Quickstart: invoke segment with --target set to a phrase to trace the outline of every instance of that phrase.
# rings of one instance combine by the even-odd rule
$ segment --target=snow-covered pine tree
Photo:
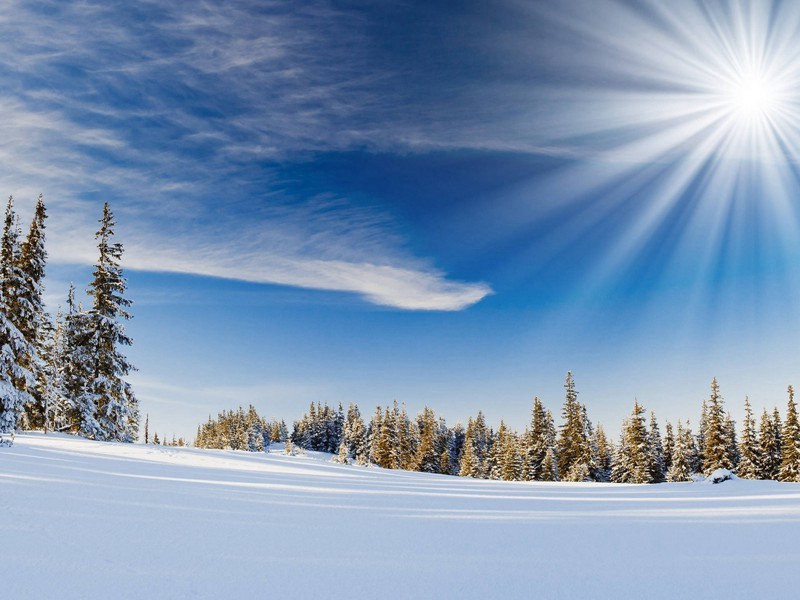
[[[17,297],[23,282],[18,266],[18,239],[15,214],[13,210],[13,198],[9,197],[7,208],[0,255],[0,330],[0,432],[9,433],[17,429],[24,414],[24,406],[34,400],[28,391],[34,384],[34,375],[26,365],[35,351],[21,332],[14,317],[19,314]]]
[[[503,480],[510,481],[517,481],[521,479],[523,461],[519,436],[512,431],[508,435],[504,451],[501,457],[501,470],[500,475]]]
[[[794,399],[794,391],[791,385],[788,388],[788,403],[786,417],[783,425],[782,438],[782,457],[779,475],[779,481],[796,482],[800,482],[800,422],[798,422],[797,406]]]
[[[446,472],[443,466],[441,472],[444,474],[458,475],[461,467],[461,459],[464,448],[465,439],[466,435],[464,427],[461,423],[456,423],[450,430],[446,446],[446,450],[448,455],[448,469]]]
[[[735,424],[729,412],[725,417],[723,428],[725,439],[726,453],[728,458],[728,462],[732,465],[732,470],[736,470],[739,462],[739,450],[736,432]]]
[[[88,334],[84,348],[88,350],[89,377],[80,402],[81,407],[94,405],[96,411],[92,420],[81,422],[81,434],[95,439],[114,440],[130,442],[136,439],[138,432],[138,403],[129,384],[125,379],[133,368],[118,348],[132,344],[121,321],[131,318],[126,309],[132,302],[124,296],[126,285],[120,265],[123,249],[123,244],[112,242],[115,222],[109,207],[105,202],[100,227],[97,233],[99,256],[88,292],[93,299],[93,305],[88,314],[87,324]]]
[[[654,411],[650,412],[650,426],[648,438],[649,464],[650,482],[655,483],[659,483],[665,481],[666,470],[663,445],[657,420]]]
[[[466,430],[464,444],[460,464],[459,475],[466,477],[480,477],[480,468],[478,459],[475,449],[475,426],[472,418],[470,416]]]
[[[577,399],[578,392],[576,391],[572,373],[568,371],[564,387],[566,391],[565,401],[562,410],[562,423],[557,444],[557,450],[558,470],[562,477],[566,477],[572,466],[583,453],[583,439],[584,425],[582,421],[582,414],[580,405]]]
[[[702,471],[705,458],[706,432],[707,426],[708,404],[706,399],[703,399],[701,407],[701,413],[695,442],[695,446],[697,449],[697,460],[699,464],[696,469],[696,473]]]
[[[758,479],[763,479],[772,480],[777,479],[780,469],[780,438],[777,434],[778,432],[768,411],[765,408],[761,417],[759,429],[758,440],[757,462],[758,466]]]
[[[46,331],[53,326],[45,311],[43,301],[43,281],[47,255],[45,248],[45,227],[46,211],[41,193],[38,198],[33,217],[27,236],[21,247],[17,267],[22,280],[17,292],[17,320],[20,331],[30,346],[29,353],[24,356],[23,366],[32,372],[37,382],[32,391],[33,400],[25,406],[26,420],[31,428],[46,428],[46,407],[55,404],[58,391],[49,388],[48,384],[53,373],[51,364],[47,374],[40,374],[38,370],[46,368],[42,345],[50,342],[44,338],[53,332]]]
[[[378,464],[380,434],[382,427],[383,413],[380,405],[378,405],[369,425],[367,442],[369,447],[369,463]]]
[[[663,439],[663,449],[665,473],[670,469],[675,441],[675,435],[672,423],[667,421],[665,425],[665,431]]]
[[[339,446],[338,453],[335,462],[342,464],[349,464],[350,460],[350,452],[343,437]]]
[[[649,434],[645,422],[645,410],[636,400],[631,416],[623,423],[623,430],[612,474],[612,481],[619,483],[652,483],[652,477],[650,472],[651,462],[651,454],[649,446]]]
[[[569,481],[583,481],[592,477],[593,471],[591,441],[588,435],[589,428],[587,423],[585,407],[580,404],[577,399],[578,395],[571,372],[568,371],[564,387],[566,391],[564,404],[562,410],[562,424],[556,448],[556,456],[558,463],[558,471],[562,480]]]
[[[542,466],[540,478],[541,481],[558,481],[559,479],[557,461],[555,454],[555,450],[553,445],[548,447]]]
[[[734,466],[730,452],[731,448],[729,436],[730,430],[726,430],[725,421],[724,402],[719,390],[719,386],[715,377],[711,384],[711,394],[707,406],[705,432],[704,430],[705,445],[703,451],[704,458],[703,467],[703,474],[708,475],[720,468],[732,470]]]
[[[532,411],[532,416],[530,426],[526,433],[525,446],[525,466],[523,478],[526,480],[537,480],[541,479],[542,467],[548,448],[548,425],[546,412],[540,399],[535,396]]]
[[[35,387],[35,403],[41,411],[42,418],[40,423],[46,433],[50,429],[58,429],[64,425],[68,406],[62,374],[61,363],[62,348],[64,335],[62,314],[58,313],[54,324],[46,314],[39,328],[38,339],[38,366],[35,373],[36,380]],[[34,413],[28,417],[33,418]]]
[[[440,467],[439,460],[441,455],[436,448],[437,424],[435,418],[434,412],[426,406],[418,419],[418,425],[420,440],[419,446],[415,460],[416,470],[423,472],[436,473],[440,471]]]
[[[750,403],[747,396],[744,403],[744,410],[745,414],[742,433],[739,446],[739,453],[740,457],[737,469],[737,476],[746,479],[759,479],[758,452],[758,440],[756,434],[755,421]]]
[[[597,453],[597,462],[596,481],[606,482],[610,480],[612,470],[613,454],[613,447],[605,435],[604,429],[601,424],[598,424],[595,430],[593,445],[596,449]]]
[[[692,453],[694,442],[690,429],[683,427],[682,422],[678,420],[670,464],[670,467],[667,472],[667,481],[672,482],[684,482],[691,481],[691,477],[693,473],[692,464],[693,460]]]

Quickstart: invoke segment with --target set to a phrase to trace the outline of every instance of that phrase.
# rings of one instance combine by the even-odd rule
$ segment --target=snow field
[[[309,598],[717,598],[796,597],[795,571],[800,555],[800,484],[736,480],[716,485],[681,484],[631,485],[488,481],[333,464],[330,455],[313,453],[291,457],[275,452],[264,454],[94,442],[68,436],[22,433],[11,448],[0,448],[0,584],[2,598],[231,598],[247,596]]]

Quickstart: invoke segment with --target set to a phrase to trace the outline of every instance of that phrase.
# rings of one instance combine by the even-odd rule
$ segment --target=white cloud
[[[377,89],[391,74],[369,72],[361,17],[317,2],[290,10],[280,4],[196,3],[192,7],[147,3],[135,6],[88,2],[70,5],[55,2],[41,12],[21,2],[8,4],[0,25],[0,65],[7,75],[6,94],[1,96],[0,189],[15,194],[22,205],[42,190],[50,209],[48,245],[52,262],[89,264],[94,260],[93,235],[101,201],[110,200],[119,220],[119,239],[126,244],[125,263],[129,268],[187,273],[358,294],[369,302],[408,310],[461,310],[492,293],[486,284],[454,281],[406,247],[390,216],[369,208],[354,207],[344,199],[314,198],[297,202],[258,161],[284,159],[294,153],[385,146],[377,139],[397,140],[389,130],[392,99],[378,100],[387,89]],[[249,187],[255,170],[263,191],[255,198],[243,198],[235,192],[242,178]],[[229,198],[213,198],[227,188]],[[229,212],[219,203],[232,202]]]

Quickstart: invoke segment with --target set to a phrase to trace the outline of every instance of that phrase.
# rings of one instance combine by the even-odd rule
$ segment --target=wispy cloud
[[[129,268],[182,272],[361,294],[369,302],[405,309],[461,310],[492,292],[486,284],[454,281],[406,247],[390,216],[337,198],[338,210],[330,211],[328,197],[296,198],[277,174],[282,163],[323,151],[398,146],[401,137],[391,134],[392,74],[370,70],[365,23],[359,13],[336,10],[326,2],[253,4],[237,1],[176,6],[160,3],[7,3],[0,14],[0,75],[5,92],[0,95],[4,144],[0,154],[0,187],[24,199],[44,190],[51,206],[50,254],[53,261],[86,263],[93,259],[92,227],[100,200],[112,199],[117,210]]]

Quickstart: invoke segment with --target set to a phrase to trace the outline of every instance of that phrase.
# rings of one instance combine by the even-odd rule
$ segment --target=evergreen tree
[[[779,481],[800,482],[800,424],[798,421],[797,406],[794,400],[794,391],[791,385],[788,388],[788,403],[786,417],[783,427],[782,436],[782,457],[779,475]]]
[[[671,462],[673,454],[675,442],[675,436],[673,426],[668,420],[665,426],[665,432],[663,440],[663,451],[665,474],[671,466]]]
[[[645,410],[636,400],[631,416],[625,421],[612,474],[612,481],[620,483],[649,483],[653,482],[651,471],[651,462],[650,437],[645,422]]]
[[[566,391],[565,402],[562,411],[562,424],[557,445],[558,472],[563,480],[574,481],[583,481],[591,477],[592,472],[590,440],[587,436],[587,428],[585,420],[585,408],[580,405],[571,372],[568,372],[564,387]]]
[[[145,444],[149,444],[149,414],[147,414],[146,417],[144,434],[145,436]],[[198,431],[197,438],[200,438],[201,436],[200,432],[200,428],[198,428]]]
[[[23,358],[23,366],[31,371],[37,381],[32,391],[33,399],[25,408],[27,420],[30,427],[37,428],[46,428],[46,406],[51,406],[56,402],[58,391],[51,389],[48,385],[53,374],[53,364],[46,365],[45,360],[52,358],[42,356],[42,352],[51,340],[53,326],[45,311],[43,301],[43,280],[47,254],[44,246],[45,238],[44,234],[46,213],[42,195],[39,195],[34,214],[27,236],[21,247],[17,268],[22,280],[17,293],[18,326],[29,347],[29,351]],[[47,369],[47,374],[38,372]]]
[[[350,461],[349,450],[343,438],[340,444],[338,454],[336,458],[336,462],[343,464],[349,464]]]
[[[481,470],[476,450],[475,431],[475,424],[470,417],[466,430],[462,456],[461,455],[459,475],[469,477],[481,477]]]
[[[678,420],[676,433],[670,463],[670,467],[667,473],[667,480],[670,482],[690,482],[693,471],[692,464],[693,463],[692,448],[694,444],[694,440],[689,429],[683,427],[682,422]]]
[[[732,466],[731,468],[735,470],[738,466],[740,457],[735,426],[735,424],[729,412],[725,417],[723,428],[727,459]]]
[[[34,408],[29,414],[29,421],[39,423],[46,433],[49,429],[56,429],[63,426],[64,416],[67,409],[66,395],[60,361],[64,336],[62,315],[58,313],[54,324],[46,314],[39,328],[38,351],[38,362],[35,374],[35,399]],[[39,421],[38,411],[42,411]]]
[[[418,427],[420,434],[420,442],[415,461],[417,470],[422,472],[437,473],[440,469],[439,461],[441,454],[436,447],[437,425],[433,411],[426,406],[418,422]]]
[[[764,409],[760,422],[758,441],[757,463],[758,465],[758,479],[762,479],[773,480],[777,479],[780,471],[781,441],[778,427],[776,427],[768,411]]]
[[[665,481],[666,472],[663,445],[655,413],[651,410],[650,419],[650,427],[648,439],[650,483],[659,483]]]
[[[595,431],[594,446],[597,450],[597,465],[596,480],[602,482],[610,481],[612,471],[613,453],[613,447],[606,436],[602,425],[598,425]]]
[[[126,286],[120,265],[123,249],[122,244],[112,242],[115,223],[107,202],[104,206],[101,226],[96,235],[98,241],[99,257],[88,292],[93,299],[93,306],[88,314],[87,325],[88,335],[84,342],[84,349],[89,349],[89,378],[79,402],[84,412],[81,424],[81,435],[95,439],[133,441],[138,431],[138,403],[129,384],[124,380],[133,368],[118,348],[132,343],[120,321],[131,318],[126,309],[132,302],[123,296]],[[94,414],[88,420],[86,407],[94,407]]]
[[[740,457],[737,470],[737,475],[742,478],[749,479],[759,479],[759,473],[758,456],[759,450],[755,427],[755,421],[750,403],[746,396],[744,406],[745,416],[739,450]]]
[[[704,459],[703,466],[704,475],[709,475],[714,471],[721,468],[730,470],[734,468],[733,460],[730,455],[731,447],[729,432],[726,428],[725,424],[723,399],[720,393],[716,377],[711,382],[711,394],[707,405],[706,424],[704,435],[705,441],[703,452]]]
[[[24,278],[19,269],[19,248],[16,218],[13,208],[13,198],[9,197],[6,212],[5,224],[0,255],[0,306],[0,433],[15,432],[24,416],[24,407],[34,400],[28,390],[34,385],[34,376],[30,368],[30,357],[34,355],[34,349],[19,328],[19,295],[24,283]]]
[[[541,479],[544,460],[546,454],[549,446],[549,425],[547,419],[547,414],[539,398],[535,396],[532,412],[532,417],[530,426],[526,433],[525,448],[524,479],[529,480],[537,480]]]

